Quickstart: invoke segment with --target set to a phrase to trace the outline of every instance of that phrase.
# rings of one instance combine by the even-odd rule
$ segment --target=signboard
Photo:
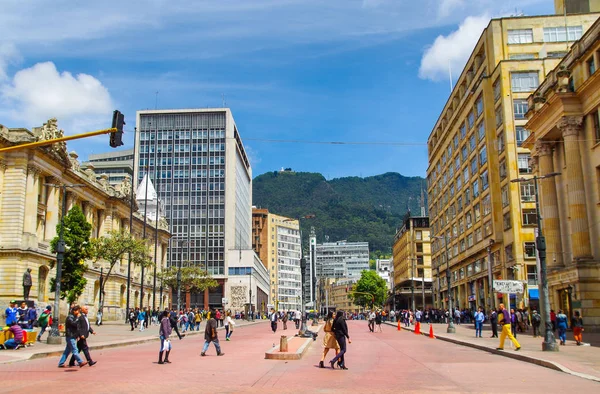
[[[523,293],[523,284],[521,281],[509,280],[493,280],[493,288],[494,292],[503,293],[512,293],[510,294],[519,293]]]
[[[229,301],[228,298],[222,298],[222,305],[227,305]]]

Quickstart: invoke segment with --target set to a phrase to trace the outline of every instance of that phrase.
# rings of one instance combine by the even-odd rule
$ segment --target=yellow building
[[[30,267],[32,280],[29,298],[42,308],[54,301],[54,292],[50,292],[50,279],[56,276],[55,268],[49,268],[57,256],[51,252],[50,242],[56,235],[56,227],[60,219],[64,196],[61,189],[47,184],[69,185],[79,184],[84,186],[69,188],[66,194],[67,210],[79,204],[92,227],[92,238],[100,237],[113,230],[129,229],[131,179],[127,177],[117,188],[109,184],[107,175],[96,176],[92,167],[81,168],[75,152],[67,153],[65,142],[43,147],[22,149],[0,154],[0,303],[6,306],[11,299],[22,300],[24,296],[23,287],[23,275]],[[104,319],[124,321],[126,305],[127,259],[115,266],[105,286]],[[24,129],[8,129],[0,124],[0,147],[55,138],[63,135],[63,131],[58,129],[56,119],[51,119],[44,126],[31,131]],[[99,302],[100,270],[107,272],[107,264],[87,262],[88,268],[86,273],[87,287],[77,302],[89,306],[91,316],[95,314]],[[146,270],[144,288],[144,307],[163,307],[169,305],[168,289],[153,288],[153,269]],[[157,271],[165,265],[169,236],[166,222],[158,222]],[[139,306],[141,273],[139,267],[132,267],[132,283],[130,291],[130,306]],[[149,220],[146,232],[150,256],[154,261],[155,223]],[[142,237],[143,218],[137,213],[134,217],[133,232],[135,237]],[[67,309],[66,301],[60,308],[63,315]]]
[[[429,223],[429,217],[406,217],[402,227],[395,233],[393,248],[393,261],[394,289],[397,309],[413,309],[413,291],[414,293],[414,307],[421,309],[434,306],[434,300],[432,294],[431,246]],[[436,284],[432,286],[437,288]]]
[[[362,307],[354,304],[349,295],[351,294],[353,287],[357,282],[359,278],[344,278],[340,279],[327,279],[326,287],[326,294],[328,299],[327,306],[331,309],[344,311],[345,312],[358,313],[363,311]]]
[[[600,0],[554,0],[556,14],[572,14],[583,13],[596,12],[600,11]]]
[[[530,97],[529,121],[525,127],[532,132],[524,145],[531,149],[535,164],[533,174],[541,176],[559,172],[558,176],[539,180],[539,192],[544,234],[546,239],[549,294],[552,309],[564,309],[569,317],[574,310],[580,311],[588,328],[598,331],[600,327],[600,109],[600,74],[597,70],[600,63],[600,20],[598,20],[572,48],[556,68],[549,73],[546,79]]]
[[[488,263],[492,265],[493,278],[525,281],[535,288],[537,284],[537,275],[534,236],[536,221],[533,184],[516,184],[509,181],[532,172],[530,151],[521,145],[529,133],[525,127],[529,96],[564,56],[574,41],[579,39],[600,14],[563,15],[493,19],[482,33],[428,139],[429,166],[427,171],[431,233],[441,238],[432,241],[433,268],[441,283],[443,306],[447,306],[448,291],[445,272],[446,264],[444,238],[448,241],[448,256],[450,260],[453,299],[457,308],[471,308],[499,303],[497,299],[489,294]],[[527,305],[536,303],[527,291],[512,300],[511,305]]]
[[[298,220],[270,213],[267,209],[253,208],[253,248],[269,271],[270,281],[270,287],[269,304],[273,305],[277,310],[284,311],[295,310],[302,311],[302,279],[300,262],[301,258],[301,244],[299,224]]]

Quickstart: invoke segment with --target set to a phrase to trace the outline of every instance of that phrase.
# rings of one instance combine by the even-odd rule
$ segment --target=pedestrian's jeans
[[[59,362],[59,366],[63,365],[66,361],[68,356],[72,353],[78,363],[81,364],[83,361],[79,355],[79,353],[77,347],[75,338],[66,338],[66,346],[61,358]]]
[[[47,326],[42,326],[40,331],[37,337],[37,340],[38,342],[41,338],[43,334],[46,330],[49,327]]]
[[[4,345],[6,349],[13,349],[17,347],[17,342],[13,339],[15,338],[10,338],[4,342]]]
[[[336,356],[331,361],[331,363],[334,363],[341,359],[341,365],[345,367],[345,360],[344,355],[346,351],[346,337],[344,336],[336,336],[336,338],[340,348],[340,350]]]
[[[206,341],[205,339],[205,342],[203,346],[202,353],[205,353],[208,349],[210,342],[212,342],[216,348],[217,354],[220,354],[221,352],[221,348],[218,339],[214,339],[211,341]]]
[[[560,340],[564,343],[566,342],[566,327],[562,328],[564,327],[559,326],[558,328],[559,336]]]
[[[482,334],[482,332],[483,322],[478,322],[476,321],[475,323],[476,337],[481,336]]]

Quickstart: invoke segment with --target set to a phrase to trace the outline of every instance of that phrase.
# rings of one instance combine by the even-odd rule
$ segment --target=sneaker
[[[228,338],[226,338],[226,341],[230,341],[230,339]]]
[[[496,350],[504,351],[503,350],[505,349],[501,348],[496,348]]]
[[[90,361],[89,364],[90,367],[96,364],[98,362],[96,361]]]
[[[518,351],[522,348],[520,347],[518,347],[514,350],[517,351]]]
[[[224,356],[224,353],[222,352],[220,353],[218,353],[217,356]]]
[[[86,361],[84,361],[80,363],[79,366],[80,368],[88,364],[88,362]]]
[[[199,354],[203,357],[206,356],[205,352],[201,352],[201,354]]]
[[[58,364],[58,368],[65,368],[65,365],[64,364],[60,364],[59,366]]]

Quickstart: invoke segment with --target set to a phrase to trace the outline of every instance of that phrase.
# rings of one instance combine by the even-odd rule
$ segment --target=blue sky
[[[0,39],[0,124],[10,127],[34,127],[55,116],[67,135],[109,126],[113,108],[125,112],[128,130],[134,127],[136,110],[155,107],[157,98],[159,108],[219,107],[224,93],[227,106],[231,108],[250,157],[254,176],[288,166],[298,171],[320,172],[328,178],[347,176],[368,176],[394,171],[407,176],[424,176],[428,162],[425,142],[449,94],[448,65],[453,68],[455,79],[489,18],[521,12],[528,15],[553,13],[553,0],[422,0],[418,2],[403,0],[250,0],[194,1],[139,0],[93,2],[0,0],[2,35]],[[103,136],[68,144],[84,160],[88,154],[108,151],[108,137]],[[372,144],[342,145],[268,142],[263,140],[285,140],[367,142]],[[125,148],[133,143],[129,134]]]

